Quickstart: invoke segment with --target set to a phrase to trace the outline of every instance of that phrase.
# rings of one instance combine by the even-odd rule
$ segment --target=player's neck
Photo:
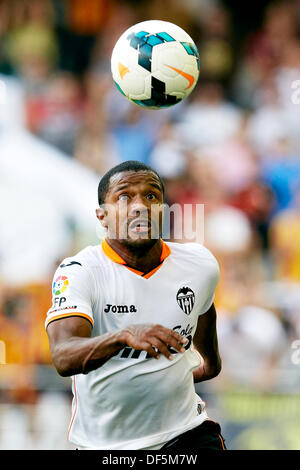
[[[110,239],[106,238],[106,240],[111,247],[126,263],[130,267],[139,271],[146,272],[150,271],[156,267],[160,264],[160,260],[162,249],[161,239],[158,239],[156,243],[150,247],[142,247],[139,249],[138,247],[125,244],[117,239]]]

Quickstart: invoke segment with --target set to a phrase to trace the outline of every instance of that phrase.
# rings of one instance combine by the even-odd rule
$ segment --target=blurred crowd
[[[130,159],[142,161],[154,167],[165,180],[167,202],[181,204],[202,203],[205,211],[204,243],[218,259],[222,274],[215,296],[223,370],[220,377],[214,381],[216,389],[226,386],[266,392],[299,391],[299,369],[291,362],[292,342],[300,337],[300,102],[297,91],[300,81],[300,0],[268,2],[264,6],[256,28],[244,31],[242,37],[236,33],[233,11],[226,2],[215,0],[141,0],[0,0],[0,74],[17,79],[24,92],[25,127],[30,133],[64,153],[66,159],[72,159],[100,176],[115,164]],[[158,111],[149,111],[129,103],[113,85],[110,69],[110,56],[116,40],[129,26],[148,19],[167,20],[180,26],[192,36],[200,53],[200,76],[197,86],[188,99],[172,108]],[[45,315],[50,305],[52,268],[48,283],[14,286],[2,279],[0,285],[0,339],[6,343],[6,365],[19,364],[18,372],[0,364],[0,403],[30,404],[39,402],[42,395],[33,365],[51,365],[44,323]]]

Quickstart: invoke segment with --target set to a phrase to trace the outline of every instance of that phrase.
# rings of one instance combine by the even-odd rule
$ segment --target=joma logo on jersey
[[[137,312],[135,305],[129,305],[131,306],[123,305],[118,305],[106,304],[106,306],[104,310],[105,313],[109,313],[109,312],[113,313],[122,314]]]

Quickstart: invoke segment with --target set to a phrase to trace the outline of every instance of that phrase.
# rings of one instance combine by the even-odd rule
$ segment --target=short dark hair
[[[162,190],[164,196],[164,185],[162,180],[158,173],[149,166],[141,162],[133,160],[129,160],[117,165],[109,170],[106,174],[104,174],[99,183],[98,188],[98,201],[99,205],[105,204],[105,199],[109,188],[110,182],[111,177],[116,174],[121,172],[132,171],[138,172],[141,171],[145,171],[153,173],[157,176],[160,182]]]

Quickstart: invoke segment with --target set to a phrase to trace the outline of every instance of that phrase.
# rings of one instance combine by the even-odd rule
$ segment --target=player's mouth
[[[150,231],[151,227],[151,226],[150,222],[146,219],[134,219],[129,225],[129,230],[136,233],[147,233]]]

